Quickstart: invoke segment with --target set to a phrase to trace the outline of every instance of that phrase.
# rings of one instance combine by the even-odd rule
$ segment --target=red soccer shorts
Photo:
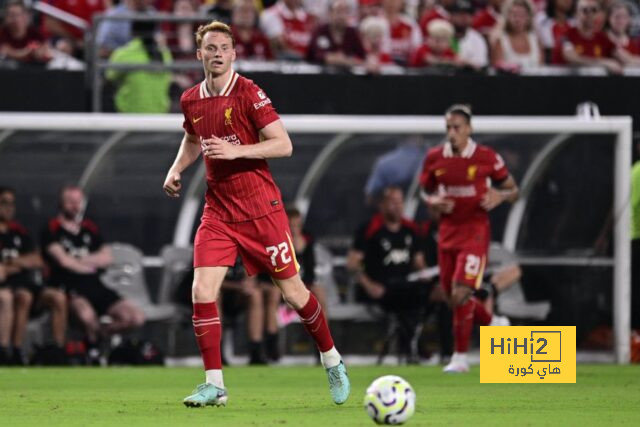
[[[298,272],[298,265],[293,246],[287,217],[284,210],[280,210],[256,219],[233,223],[229,223],[204,215],[195,237],[194,246],[194,267],[234,266],[238,253],[241,256],[244,268],[250,276],[263,272],[276,279],[284,280],[293,276]]]
[[[443,288],[447,295],[451,295],[452,283],[456,283],[471,287],[473,289],[478,289],[481,285],[487,258],[488,248],[467,248],[463,249],[447,249],[438,251],[438,262],[440,269],[440,277]]]

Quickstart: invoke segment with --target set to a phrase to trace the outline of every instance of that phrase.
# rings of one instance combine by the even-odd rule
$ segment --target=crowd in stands
[[[98,57],[120,59],[112,56],[121,48],[133,50],[129,43],[138,36],[130,19],[114,19],[121,15],[133,14],[191,18],[188,22],[164,21],[149,30],[162,50],[165,46],[172,54],[156,56],[146,49],[139,51],[155,61],[194,59],[195,44],[193,34],[198,25],[207,20],[216,19],[232,25],[236,38],[238,59],[264,61],[278,60],[301,61],[335,67],[361,67],[372,74],[387,67],[417,69],[429,67],[475,70],[488,68],[515,73],[546,65],[567,66],[600,66],[612,73],[620,73],[623,66],[640,66],[640,43],[639,39],[640,7],[636,0],[219,0],[51,0],[24,3],[20,0],[4,0],[0,33],[0,58],[20,63],[51,64],[50,68],[79,68],[94,44],[88,44],[94,15],[103,14],[109,18],[100,23],[93,34]]]

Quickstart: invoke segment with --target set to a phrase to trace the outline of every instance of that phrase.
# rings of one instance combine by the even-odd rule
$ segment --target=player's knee
[[[51,309],[62,311],[66,311],[68,304],[67,298],[64,292],[57,290],[53,290],[50,294],[49,305]]]
[[[194,279],[192,287],[192,298],[193,302],[208,302],[217,301],[219,296],[219,289],[217,289],[210,284],[202,280]]]
[[[133,309],[131,319],[131,327],[134,328],[138,328],[144,325],[145,321],[145,317],[144,313],[141,309],[137,307],[133,307]]]
[[[456,285],[452,291],[451,300],[451,305],[454,307],[464,304],[469,298],[472,292],[472,290],[466,286],[460,285]]]

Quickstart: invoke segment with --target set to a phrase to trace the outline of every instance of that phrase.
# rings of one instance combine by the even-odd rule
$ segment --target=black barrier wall
[[[450,76],[356,76],[351,74],[291,75],[268,73],[245,74],[255,80],[270,96],[281,114],[347,114],[438,115],[454,102],[469,102],[477,114],[488,115],[573,115],[578,103],[589,100],[598,104],[602,115],[631,115],[636,123],[640,123],[640,77],[539,77],[466,75]],[[90,94],[85,83],[85,75],[81,72],[49,71],[29,69],[25,70],[0,70],[0,111],[89,111]]]

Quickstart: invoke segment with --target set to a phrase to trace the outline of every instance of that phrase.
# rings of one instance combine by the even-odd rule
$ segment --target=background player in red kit
[[[446,111],[447,142],[430,150],[425,160],[420,182],[426,193],[422,196],[429,207],[440,219],[438,242],[438,259],[442,285],[449,296],[454,315],[453,324],[455,351],[450,363],[444,368],[444,372],[465,372],[469,370],[466,358],[473,322],[483,325],[508,325],[508,319],[491,314],[472,294],[481,285],[490,239],[489,211],[505,201],[514,202],[518,196],[518,188],[513,178],[509,173],[501,157],[490,148],[474,142],[471,138],[471,109],[464,105],[454,105]]]
[[[203,153],[207,171],[206,203],[194,244],[193,326],[205,367],[206,382],[184,399],[185,406],[226,405],[227,393],[223,383],[220,349],[221,326],[216,301],[228,267],[233,266],[238,252],[249,275],[266,271],[283,293],[285,301],[297,311],[305,328],[315,341],[328,376],[331,394],[335,404],[344,403],[349,395],[350,387],[345,367],[335,347],[322,310],[315,297],[305,287],[298,274],[298,266],[279,189],[274,183],[265,158],[290,157],[292,150],[291,141],[270,100],[258,86],[236,73],[230,66],[236,57],[231,29],[225,24],[214,21],[199,28],[196,34],[197,58],[202,61],[206,77],[204,81],[184,92],[181,98],[185,133],[177,156],[166,177],[164,189],[169,196],[178,197],[181,186],[180,173]]]

